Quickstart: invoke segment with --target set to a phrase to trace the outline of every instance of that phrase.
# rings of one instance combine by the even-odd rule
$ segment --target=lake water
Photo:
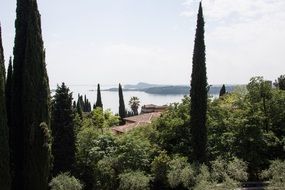
[[[176,102],[180,102],[183,97],[183,95],[158,95],[148,94],[144,92],[136,91],[125,91],[127,92],[123,92],[125,104],[126,109],[130,110],[128,103],[131,97],[134,96],[138,97],[140,101],[140,106],[147,104],[164,105]],[[102,89],[107,89],[112,88],[118,86],[107,85],[105,86],[101,86],[101,96],[104,110],[109,109],[114,113],[118,113],[119,105],[119,101],[118,92],[108,91],[102,91]],[[68,86],[71,92],[73,92],[73,96],[74,100],[78,100],[77,99],[78,94],[85,95],[86,95],[92,105],[96,102],[97,94],[97,86],[91,85],[78,85],[74,86]],[[50,89],[55,89],[55,86]]]
[[[134,96],[138,97],[140,101],[140,105],[142,106],[146,104],[164,105],[176,102],[180,102],[184,95],[159,95],[149,94],[144,92],[138,91],[127,91],[123,92],[126,110],[130,110],[128,103],[131,97]],[[119,105],[119,101],[118,92],[108,91],[102,91],[102,89],[107,89],[112,88],[118,86],[107,85],[105,86],[101,86],[101,96],[104,110],[109,109],[114,113],[118,113]],[[97,95],[97,86],[95,85],[80,85],[76,86],[68,86],[71,92],[73,92],[73,96],[74,100],[78,100],[77,99],[78,94],[85,95],[86,95],[88,100],[90,101],[92,106],[96,101]],[[50,89],[55,89],[55,86]]]

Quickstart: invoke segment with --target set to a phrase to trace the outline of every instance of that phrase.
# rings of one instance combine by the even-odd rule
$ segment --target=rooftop
[[[153,119],[160,117],[161,113],[159,112],[153,112],[155,113],[150,113],[142,114],[135,116],[125,118],[123,119],[127,122],[126,123],[125,125],[113,127],[112,130],[113,131],[117,133],[124,133],[129,131],[135,128],[143,126],[147,124],[150,124]]]

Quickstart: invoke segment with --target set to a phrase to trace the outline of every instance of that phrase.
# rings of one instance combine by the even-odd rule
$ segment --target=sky
[[[70,85],[80,85],[84,84],[91,85],[99,83],[104,85],[117,84],[133,84],[141,81],[150,83],[165,84],[189,84],[191,76],[192,60],[197,15],[199,0],[62,0],[38,0],[38,4],[41,15],[44,45],[46,49],[46,62],[51,86],[64,82]],[[205,27],[206,58],[208,84],[243,84],[247,83],[252,76],[263,76],[268,80],[274,80],[285,72],[285,0],[203,0]],[[16,0],[0,0],[0,18],[5,58],[7,63],[13,51],[15,31],[14,27]]]

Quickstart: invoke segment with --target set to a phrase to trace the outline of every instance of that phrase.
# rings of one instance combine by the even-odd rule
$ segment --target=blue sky
[[[107,84],[147,82],[165,84],[189,84],[191,73],[191,64],[196,23],[196,15],[199,1],[195,0],[84,0],[80,1],[70,0],[38,0],[39,8],[41,14],[43,35],[46,51],[46,62],[51,85],[63,82],[70,84]],[[285,72],[285,0],[204,0],[203,2],[206,25],[206,41],[208,82],[212,84],[231,83],[247,83],[252,76],[263,75],[266,79],[273,80]],[[2,27],[2,35],[6,61],[12,53],[14,41],[14,25],[16,0],[0,0],[0,19]]]

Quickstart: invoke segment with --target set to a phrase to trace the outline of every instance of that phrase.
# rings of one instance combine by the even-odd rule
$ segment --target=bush
[[[247,168],[247,164],[241,160],[240,159],[234,157],[231,161],[224,160],[220,157],[217,158],[219,159],[217,159],[211,163],[212,167],[212,178],[218,182],[221,183],[225,181],[230,178],[231,179],[238,182],[246,181],[247,179],[247,171],[246,173]]]
[[[120,182],[119,189],[122,190],[146,190],[150,189],[150,184],[151,178],[143,173],[144,172],[138,171],[134,171],[136,172],[130,171],[132,172],[123,173],[119,175]]]
[[[276,160],[272,162],[268,170],[264,170],[261,174],[264,179],[268,179],[269,180],[269,184],[268,189],[284,189],[285,185],[285,161]]]
[[[187,158],[185,157],[178,157],[178,156],[169,162],[170,169],[167,175],[168,183],[169,183],[170,187],[175,188],[183,188],[181,187],[187,188],[192,186],[195,184],[195,180],[194,175],[195,177],[195,172],[189,163],[187,162]]]
[[[79,180],[78,180],[74,177],[72,175],[71,177],[69,173],[64,173],[60,174],[54,178],[53,178],[49,184],[49,185],[51,188],[51,190],[82,190],[83,187]]]

